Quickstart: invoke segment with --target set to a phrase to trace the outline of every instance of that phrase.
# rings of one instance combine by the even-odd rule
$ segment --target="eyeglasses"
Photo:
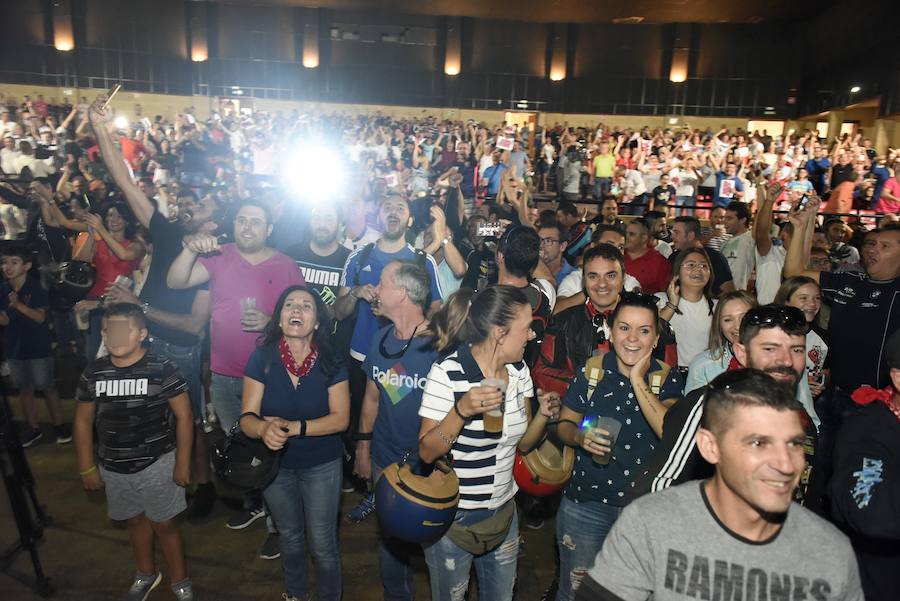
[[[804,314],[799,308],[780,305],[765,305],[767,306],[757,307],[750,310],[746,313],[742,321],[747,323],[747,325],[768,328],[779,327],[788,331],[804,330],[805,331],[808,327]]]
[[[710,265],[706,263],[700,263],[693,261],[686,261],[681,265],[686,268],[690,271],[697,269],[704,271],[710,271]]]
[[[546,238],[540,238],[540,241],[541,245],[547,246],[551,246],[555,244],[559,244],[560,240],[548,237]]]

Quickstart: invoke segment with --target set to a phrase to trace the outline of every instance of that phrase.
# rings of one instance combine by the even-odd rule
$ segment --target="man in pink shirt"
[[[882,189],[879,201],[875,208],[876,212],[881,213],[896,213],[900,212],[900,182],[898,179],[900,172],[900,161],[894,164],[894,175],[887,180]]]
[[[208,282],[212,306],[210,329],[212,385],[211,399],[222,429],[228,432],[240,414],[244,369],[259,335],[270,319],[278,297],[287,286],[306,283],[294,260],[266,245],[273,226],[268,207],[256,201],[247,200],[241,203],[234,221],[234,243],[220,245],[216,237],[201,233],[186,238],[184,248],[172,264],[167,276],[167,285],[174,289],[190,288]],[[266,513],[257,505],[231,518],[227,527],[234,529],[242,529]]]

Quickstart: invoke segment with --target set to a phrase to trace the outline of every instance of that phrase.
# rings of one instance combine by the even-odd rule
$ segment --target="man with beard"
[[[259,334],[266,326],[280,294],[286,287],[305,283],[301,272],[292,259],[267,246],[267,238],[273,229],[268,207],[254,200],[245,200],[239,205],[233,224],[234,243],[220,244],[217,238],[205,232],[196,233],[186,238],[184,247],[172,263],[166,278],[167,285],[174,290],[188,289],[209,283],[211,304],[210,339],[211,399],[223,431],[228,432],[239,418],[243,388],[243,375],[248,359],[255,348]],[[243,529],[266,514],[257,491],[245,497],[245,510],[231,517],[226,525],[232,529]],[[270,536],[264,545],[262,556],[270,560],[279,556],[276,536]]]
[[[705,462],[715,468],[707,480],[689,482],[641,499],[628,506],[618,518],[578,591],[577,601],[633,601],[651,599],[671,601],[707,598],[745,599],[751,601],[780,598],[863,601],[857,562],[847,538],[830,524],[792,501],[792,493],[804,472],[802,411],[791,393],[761,370],[744,369],[719,375],[708,388],[696,435],[696,445]]]
[[[734,345],[734,358],[728,370],[746,367],[762,371],[787,388],[797,398],[797,385],[803,377],[806,366],[806,334],[808,327],[804,314],[797,308],[777,305],[767,305],[752,309],[746,313],[741,322],[739,342]],[[693,391],[669,409],[664,419],[662,440],[650,464],[650,469],[638,479],[634,491],[636,497],[648,492],[655,492],[690,480],[709,477],[713,472],[713,465],[698,448],[696,436],[701,424],[701,416],[710,387],[704,387]],[[808,430],[812,427],[808,416],[814,414],[813,406],[802,406],[798,400],[797,405],[805,410],[804,421]],[[800,493],[814,496],[813,492],[806,490],[809,472],[803,474]],[[808,454],[812,453],[808,434],[802,445]]]
[[[337,297],[342,272],[350,253],[349,249],[339,245],[343,223],[342,211],[339,205],[331,203],[314,206],[310,214],[308,238],[302,242],[291,246],[285,253],[295,260],[310,288],[316,291],[328,307],[333,306]]]
[[[430,291],[426,314],[431,316],[440,306],[443,296],[437,276],[437,265],[434,258],[418,251],[406,241],[406,233],[412,223],[409,204],[406,198],[393,193],[382,200],[379,209],[379,219],[384,228],[382,235],[376,242],[365,245],[350,254],[344,266],[337,298],[333,306],[335,319],[344,320],[356,316],[351,337],[349,354],[351,359],[348,368],[350,378],[351,412],[349,432],[356,432],[366,385],[366,377],[361,367],[371,347],[372,341],[379,328],[379,308],[378,287],[383,269],[392,261],[401,260],[413,261],[422,264],[428,272],[430,281]],[[352,456],[345,472],[352,470],[353,460]]]
[[[89,118],[107,170],[141,225],[148,229],[153,250],[151,263],[139,298],[126,286],[114,283],[106,292],[106,301],[117,303],[128,302],[140,305],[144,311],[151,340],[151,350],[166,357],[178,367],[187,382],[195,427],[193,462],[193,479],[198,486],[188,509],[188,519],[198,520],[209,514],[215,501],[216,491],[211,478],[206,434],[202,426],[204,411],[201,377],[201,340],[211,313],[210,294],[206,284],[179,290],[170,290],[166,284],[166,277],[172,263],[181,251],[183,237],[190,233],[215,231],[216,226],[212,218],[219,207],[211,195],[199,202],[193,193],[184,193],[179,199],[179,210],[182,220],[174,223],[156,210],[156,206],[134,182],[107,126],[113,116],[113,110],[104,107],[105,96],[100,96],[90,107]]]
[[[667,259],[672,253],[673,249],[671,242],[671,235],[667,226],[666,213],[654,210],[645,213],[643,217],[648,222],[650,229],[650,246]]]

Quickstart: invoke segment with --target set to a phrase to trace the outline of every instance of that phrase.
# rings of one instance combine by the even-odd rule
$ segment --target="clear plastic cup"
[[[240,299],[241,315],[241,320],[244,320],[248,311],[256,309],[256,298],[252,297],[244,298]]]
[[[611,452],[600,455],[593,455],[593,460],[596,465],[607,465],[612,455],[622,424],[617,419],[601,416],[591,422],[585,424],[585,430],[590,432],[596,437],[602,437],[609,441],[608,446]],[[600,430],[604,431],[609,434],[601,433]]]
[[[494,433],[502,432],[505,402],[505,397],[506,383],[502,380],[495,378],[486,378],[480,383],[480,387],[495,388],[499,390],[504,398],[499,407],[483,414],[484,428],[485,432]]]

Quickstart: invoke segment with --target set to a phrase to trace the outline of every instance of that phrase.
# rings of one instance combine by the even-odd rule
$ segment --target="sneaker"
[[[34,445],[38,440],[42,438],[42,431],[38,428],[34,428],[24,432],[23,431],[21,435],[23,448],[28,448]]]
[[[279,537],[277,533],[271,533],[270,531],[260,551],[260,558],[268,560],[273,560],[279,558],[281,555],[279,543]]]
[[[160,571],[154,574],[144,574],[138,573],[133,582],[126,597],[126,601],[146,601],[151,591],[157,587],[162,580],[162,575]]]
[[[352,492],[356,490],[356,485],[352,478],[347,476],[343,476],[342,480],[341,491],[344,492]]]
[[[68,443],[72,441],[72,430],[70,424],[61,424],[54,427],[54,431],[56,435],[56,444],[64,444]]]
[[[177,601],[196,601],[196,597],[193,592],[191,581],[188,579],[178,583],[171,585],[171,589],[174,594]]]
[[[370,493],[363,497],[359,504],[354,507],[345,514],[348,521],[355,523],[360,523],[375,511],[374,493]]]
[[[254,522],[267,516],[265,509],[261,507],[258,507],[253,509],[245,509],[234,515],[227,522],[226,527],[233,530],[240,530],[246,528]]]
[[[217,496],[215,485],[212,482],[200,484],[197,488],[188,505],[187,514],[188,521],[193,522],[199,521],[207,517],[211,512],[216,500]]]

